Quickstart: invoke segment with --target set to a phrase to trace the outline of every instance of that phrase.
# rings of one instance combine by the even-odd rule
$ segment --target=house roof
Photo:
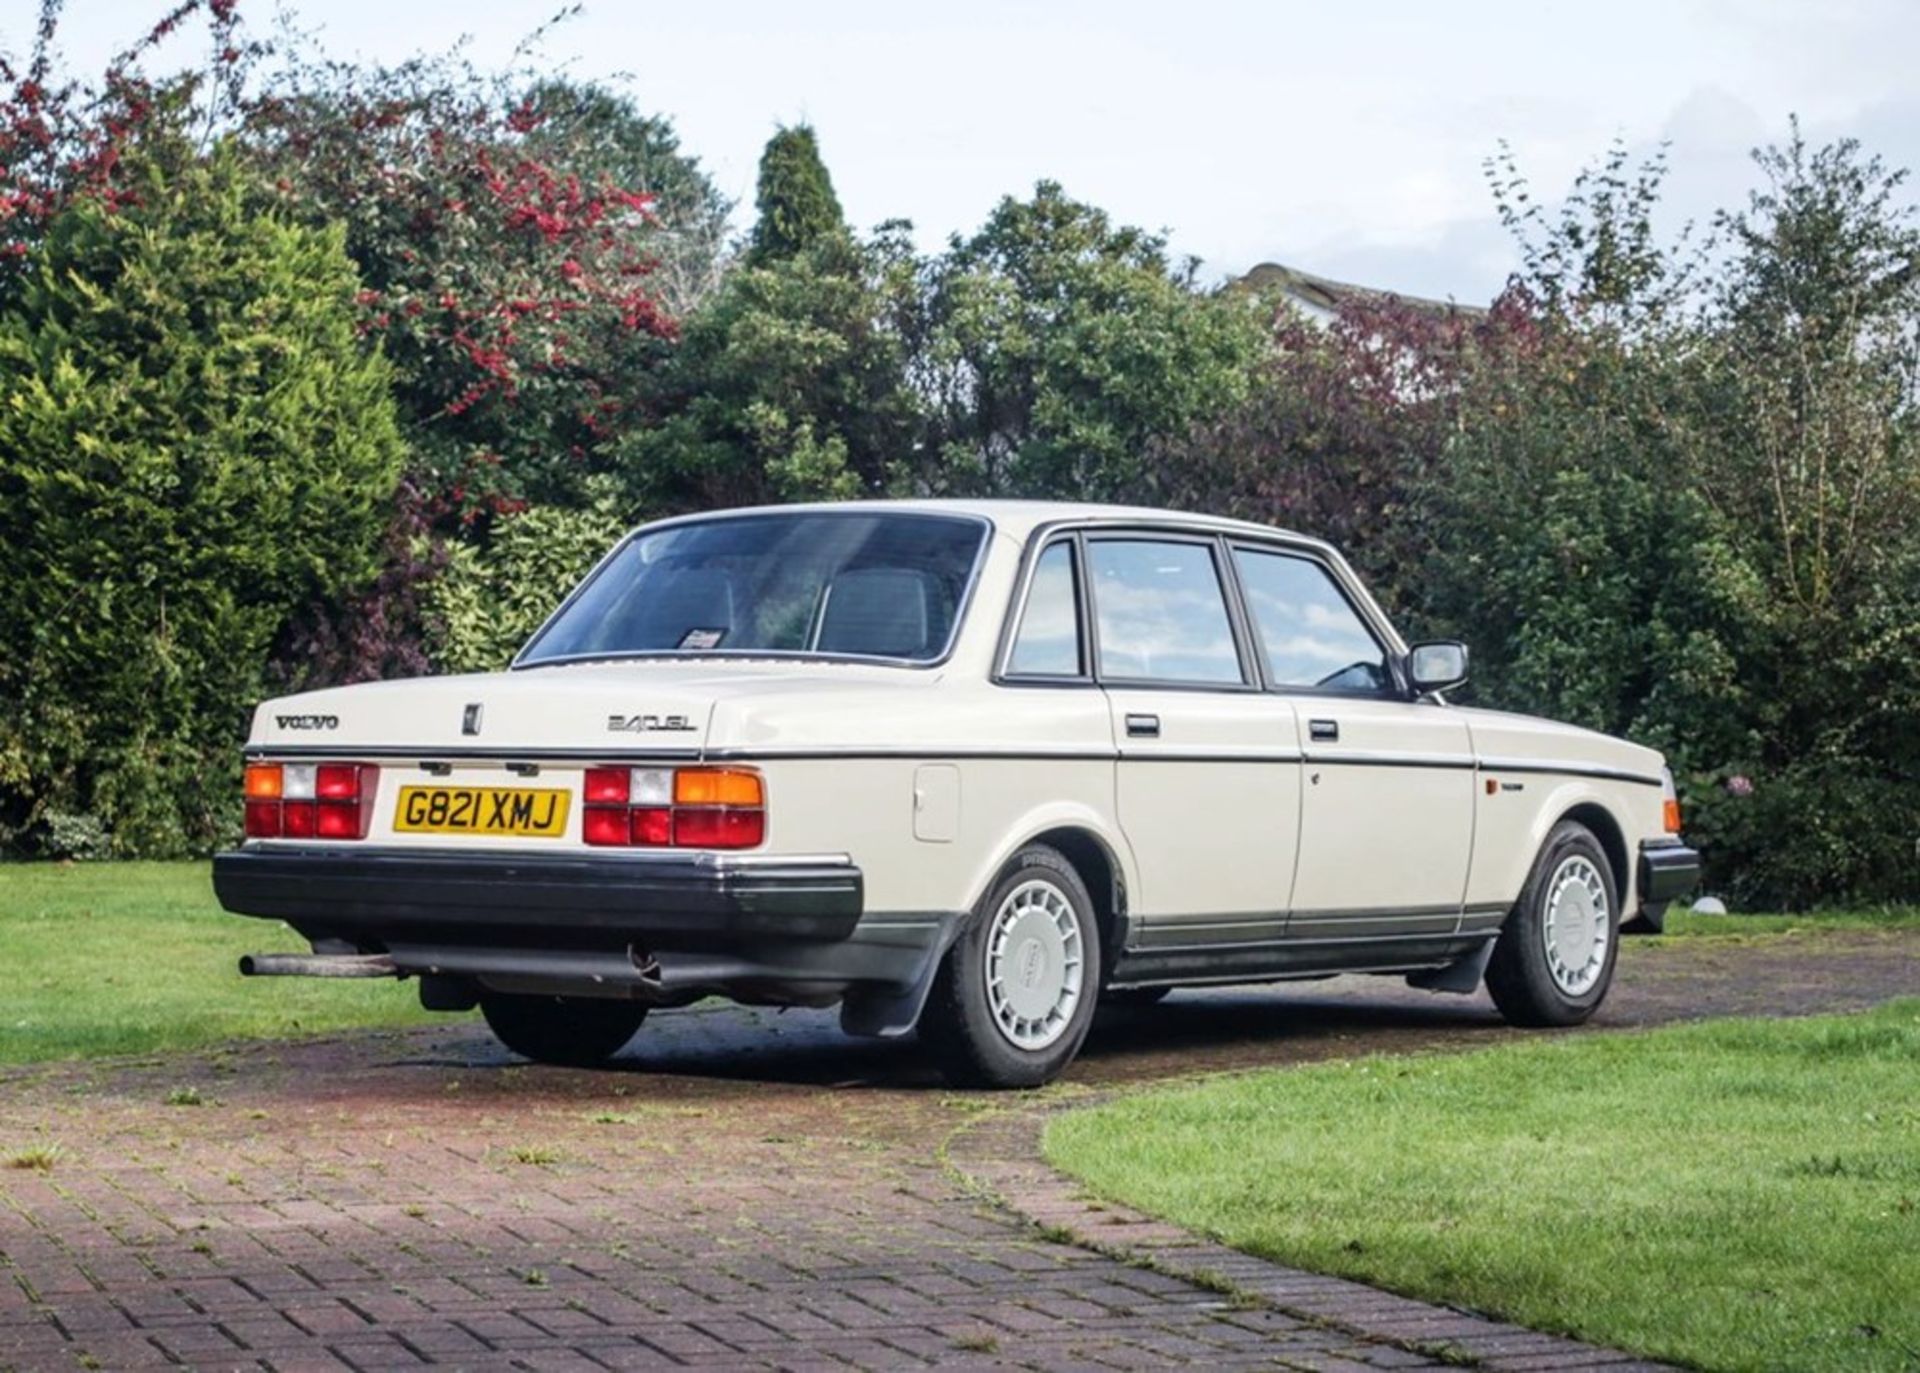
[[[1419,311],[1447,315],[1481,316],[1487,314],[1486,307],[1436,300],[1327,278],[1282,264],[1269,262],[1254,267],[1241,278],[1238,284],[1249,289],[1269,291],[1276,290],[1316,316],[1330,316],[1346,303],[1382,303],[1393,300]]]

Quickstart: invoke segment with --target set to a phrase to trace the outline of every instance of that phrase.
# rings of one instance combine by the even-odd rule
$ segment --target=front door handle
[[[1160,720],[1156,714],[1137,714],[1131,713],[1126,716],[1126,729],[1129,737],[1142,738],[1157,738],[1160,734]]]
[[[1310,719],[1309,724],[1309,741],[1322,742],[1334,742],[1339,740],[1339,727],[1337,721],[1326,719]]]

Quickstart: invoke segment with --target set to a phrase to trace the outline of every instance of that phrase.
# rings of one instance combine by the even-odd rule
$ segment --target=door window
[[[1097,630],[1099,669],[1104,678],[1215,685],[1238,684],[1245,681],[1219,575],[1210,546],[1204,543],[1119,538],[1092,541],[1088,551]]]
[[[1378,694],[1388,690],[1392,682],[1386,652],[1322,564],[1306,558],[1239,547],[1234,554],[1248,608],[1267,663],[1270,680],[1277,686]]]
[[[1062,542],[1051,545],[1043,553],[1033,575],[1006,669],[1009,675],[1076,678],[1084,674],[1076,574],[1072,544]]]

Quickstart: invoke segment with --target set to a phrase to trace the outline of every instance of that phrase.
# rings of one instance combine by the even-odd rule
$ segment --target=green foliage
[[[1003,200],[976,236],[958,241],[933,269],[927,304],[925,362],[935,414],[934,464],[915,473],[918,486],[936,491],[1108,500],[1137,494],[1148,485],[1156,448],[1217,415],[1245,394],[1265,345],[1265,315],[1240,294],[1206,295],[1194,290],[1193,267],[1172,268],[1162,239],[1136,228],[1114,226],[1104,212],[1068,198],[1057,184],[1042,182],[1030,201]]]
[[[519,102],[532,129],[527,142],[532,155],[556,163],[587,182],[603,182],[647,197],[652,226],[646,242],[654,261],[646,282],[672,317],[680,317],[696,308],[719,284],[725,259],[724,243],[732,202],[720,192],[696,159],[683,149],[678,135],[667,117],[642,112],[624,90],[606,85],[549,78],[538,80]]]
[[[454,545],[446,568],[426,589],[427,619],[435,626],[434,660],[445,670],[469,672],[501,670],[577,582],[626,530],[607,482],[595,483],[596,501],[582,510],[539,505],[497,521],[486,546]]]
[[[347,251],[363,277],[364,326],[393,362],[395,397],[413,457],[410,472],[432,499],[441,528],[458,537],[483,534],[486,521],[525,502],[579,504],[585,477],[605,467],[610,440],[646,419],[631,403],[634,385],[662,359],[676,327],[654,287],[654,273],[670,249],[682,277],[702,278],[701,239],[711,248],[717,198],[692,164],[670,150],[671,135],[613,91],[542,79],[526,89],[514,78],[480,74],[452,58],[418,59],[393,68],[361,67],[295,57],[271,77],[268,94],[245,112],[240,146],[307,223],[344,225]],[[697,232],[669,234],[653,215],[651,194],[612,179],[631,175],[673,187]]]
[[[1744,211],[1720,217],[1720,255],[1683,310],[1670,289],[1681,269],[1647,262],[1649,192],[1595,210],[1597,227],[1565,220],[1525,254],[1539,269],[1533,330],[1514,333],[1464,374],[1458,427],[1421,498],[1434,546],[1422,611],[1476,643],[1475,698],[1635,736],[1670,753],[1713,886],[1748,904],[1802,906],[1824,899],[1910,900],[1920,889],[1909,798],[1920,781],[1920,563],[1910,534],[1920,516],[1920,431],[1914,334],[1920,325],[1920,234],[1893,195],[1901,180],[1845,142],[1813,152],[1795,139],[1756,157],[1768,183]],[[1639,244],[1624,275],[1614,245]]]
[[[913,263],[902,231],[891,228],[866,245],[838,235],[792,255],[735,269],[706,307],[687,322],[679,347],[660,377],[659,427],[633,435],[625,444],[626,469],[634,503],[644,508],[750,504],[773,500],[844,498],[878,493],[914,442],[920,409],[907,381],[908,342],[899,320],[911,304]]]
[[[1252,519],[1324,538],[1342,549],[1383,604],[1394,610],[1420,605],[1426,593],[1424,486],[1462,418],[1463,382],[1475,358],[1500,350],[1520,323],[1506,310],[1482,320],[1463,312],[1439,315],[1386,301],[1352,305],[1327,324],[1305,318],[1276,301],[1248,300],[1249,307],[1277,314],[1272,347],[1260,361],[1245,394],[1182,437],[1165,443],[1151,478],[1152,502]]]
[[[1505,141],[1484,165],[1498,214],[1520,248],[1527,286],[1552,313],[1576,312],[1586,321],[1626,329],[1658,321],[1684,300],[1693,265],[1660,242],[1652,224],[1667,172],[1666,145],[1636,165],[1625,142],[1617,138],[1597,164],[1582,168],[1553,215],[1537,200]]]
[[[123,172],[135,193],[117,211],[98,200],[77,200],[58,217],[0,317],[0,532],[0,820],[13,837],[78,853],[165,853],[207,848],[226,831],[235,807],[236,750],[273,636],[296,608],[365,576],[402,459],[385,362],[356,336],[355,278],[338,231],[297,226],[273,208],[225,148],[203,159],[173,141],[154,141]]]
[[[760,160],[756,201],[758,216],[751,237],[747,258],[750,265],[763,266],[792,257],[847,232],[843,212],[820,153],[816,134],[810,126],[802,124],[780,129],[767,143]]]

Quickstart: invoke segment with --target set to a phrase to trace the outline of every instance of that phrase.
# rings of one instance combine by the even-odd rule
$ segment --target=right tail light
[[[747,849],[764,843],[766,822],[765,791],[762,776],[754,770],[722,767],[639,768],[607,766],[587,769],[584,780],[582,834],[587,845],[603,847],[666,847],[716,849]]]

